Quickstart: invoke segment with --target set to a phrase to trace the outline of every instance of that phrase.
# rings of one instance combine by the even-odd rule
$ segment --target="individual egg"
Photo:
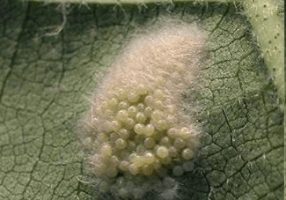
[[[105,156],[109,156],[108,157],[112,155],[112,149],[110,145],[108,144],[103,144],[100,151],[101,153],[101,155]]]
[[[153,111],[152,107],[148,106],[147,106],[144,111],[144,113],[146,117],[150,117]]]
[[[185,140],[187,140],[191,138],[191,132],[187,127],[183,127],[180,131],[180,137],[184,139]]]
[[[155,145],[156,144],[154,139],[151,137],[147,137],[144,141],[144,146],[149,149],[153,148]]]
[[[156,155],[161,158],[164,158],[168,156],[169,154],[169,152],[167,148],[163,146],[159,146],[161,147],[158,147],[156,151]]]
[[[118,172],[118,170],[114,167],[112,166],[106,169],[106,174],[108,177],[112,177],[112,178],[117,176]]]
[[[119,169],[123,171],[127,171],[130,164],[128,161],[123,160],[123,162],[122,160],[119,164]]]
[[[115,132],[119,131],[121,127],[121,123],[119,121],[115,120],[113,120],[110,125],[111,130]]]
[[[127,99],[128,97],[129,102],[134,103],[135,103],[139,100],[140,96],[140,95],[134,92],[131,92],[129,93]]]
[[[128,156],[129,161],[133,162],[137,157],[138,155],[134,152],[132,153]]]
[[[158,110],[154,110],[151,115],[151,119],[155,121],[158,121],[162,119],[163,113],[162,112]]]
[[[162,137],[160,141],[160,145],[164,146],[169,147],[171,143],[169,137],[165,136],[163,137]]]
[[[109,137],[111,142],[115,142],[119,137],[120,136],[116,133],[114,132],[110,134]]]
[[[118,108],[122,110],[125,110],[129,108],[129,103],[125,101],[121,101],[118,105]]]
[[[155,124],[156,127],[159,131],[163,131],[168,129],[168,125],[166,120],[158,120],[160,121],[156,121]]]
[[[153,164],[155,162],[155,158],[154,154],[150,152],[146,152],[144,156],[145,158],[145,162],[148,164]]]
[[[132,165],[129,165],[128,169],[131,174],[133,175],[137,175],[139,172],[139,168],[134,164],[130,164]]]
[[[185,160],[189,160],[192,159],[194,154],[193,151],[188,148],[184,149],[182,152],[182,156]]]
[[[130,106],[127,111],[128,112],[128,116],[131,117],[135,117],[135,115],[136,115],[138,111],[137,107],[133,106]]]
[[[145,108],[145,105],[143,103],[139,103],[137,106],[138,111],[143,112]]]
[[[116,116],[117,120],[123,122],[127,120],[128,116],[128,112],[125,110],[122,110],[118,111],[118,112]]]
[[[145,97],[144,102],[147,106],[152,106],[154,100],[153,96],[149,95]]]
[[[142,156],[138,156],[138,154],[132,161],[132,162],[138,169],[144,165],[145,163],[145,161],[143,157]]]
[[[144,133],[144,128],[145,128],[143,124],[138,123],[138,125],[137,123],[134,127],[134,132],[140,135]]]
[[[115,145],[117,149],[122,149],[126,148],[127,144],[126,141],[121,138],[120,138],[115,141]]]
[[[144,133],[147,137],[148,137],[152,136],[154,133],[155,129],[153,125],[152,124],[148,124],[145,126]]]
[[[135,120],[139,123],[145,123],[145,122],[147,118],[143,112],[138,112],[135,117]]]
[[[121,138],[125,140],[129,138],[128,137],[130,136],[130,131],[129,131],[125,129],[120,129],[118,133]]]
[[[173,144],[175,148],[180,149],[182,149],[186,144],[184,140],[180,138],[178,138],[174,140],[174,144]]]
[[[177,135],[177,129],[173,128],[170,128],[167,132],[167,134],[170,138],[175,139]]]
[[[178,156],[178,151],[174,146],[170,146],[172,147],[169,147],[169,151],[170,157],[175,158],[179,157]]]
[[[133,129],[134,125],[135,125],[135,121],[131,118],[127,118],[127,120],[125,122],[125,128],[129,130]]]

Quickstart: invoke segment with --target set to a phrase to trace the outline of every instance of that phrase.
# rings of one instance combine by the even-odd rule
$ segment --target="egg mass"
[[[107,75],[99,86],[95,94],[91,99],[92,104],[87,119],[89,129],[83,140],[83,145],[88,151],[87,159],[92,173],[102,180],[99,190],[108,191],[125,198],[134,195],[138,197],[151,189],[154,180],[161,181],[163,172],[169,170],[175,176],[180,176],[186,171],[190,171],[190,167],[199,141],[199,130],[195,124],[187,120],[182,103],[182,94],[199,78],[202,55],[205,50],[205,35],[196,25],[178,25],[171,28],[169,26],[156,31],[131,40],[129,44],[116,59]]]

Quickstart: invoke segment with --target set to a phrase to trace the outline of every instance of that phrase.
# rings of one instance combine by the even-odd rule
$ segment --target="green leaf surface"
[[[233,6],[226,4],[210,4],[206,7],[189,3],[170,5],[151,5],[147,7],[127,6],[129,7],[94,5],[84,6],[72,5],[68,8],[67,21],[62,31],[58,35],[48,36],[62,21],[62,14],[56,9],[58,5],[15,1],[0,1],[0,183],[0,199],[55,199],[112,199],[112,197],[99,195],[91,179],[85,178],[92,176],[85,170],[77,139],[80,132],[77,127],[78,121],[87,113],[89,105],[86,99],[96,88],[98,81],[107,70],[120,50],[130,39],[134,30],[159,23],[161,18],[165,16],[175,17],[189,23],[196,23],[207,31],[210,62],[202,69],[203,81],[197,102],[202,109],[198,119],[203,128],[200,147],[197,152],[194,171],[178,179],[180,183],[179,199],[197,199],[204,200],[211,199],[246,200],[250,199],[277,200],[283,198],[283,116],[279,108],[278,97],[256,45],[256,41],[251,36],[251,30],[246,18]],[[158,198],[147,194],[146,199],[154,199]]]

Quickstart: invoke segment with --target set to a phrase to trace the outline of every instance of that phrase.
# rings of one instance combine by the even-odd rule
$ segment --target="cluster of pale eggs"
[[[85,145],[96,149],[95,153],[90,158],[95,175],[102,178],[108,177],[107,181],[103,181],[101,185],[101,190],[106,191],[112,184],[112,178],[121,177],[121,186],[128,176],[146,177],[159,176],[163,169],[170,169],[174,176],[181,176],[184,172],[192,170],[194,151],[198,144],[196,132],[187,127],[182,127],[179,118],[176,105],[172,101],[168,90],[164,87],[165,79],[160,77],[156,85],[156,89],[151,89],[142,85],[124,88],[113,87],[108,90],[106,95],[92,111],[94,127],[101,127],[93,136],[87,140]]]
[[[83,147],[89,151],[87,156],[93,173],[100,179],[100,191],[109,191],[115,196],[141,198],[147,191],[156,190],[165,199],[172,199],[178,188],[178,183],[171,177],[180,176],[186,171],[191,171],[193,167],[194,152],[198,145],[199,132],[195,124],[195,116],[191,115],[193,119],[187,120],[184,109],[182,94],[189,87],[194,85],[199,71],[201,55],[205,46],[205,35],[194,25],[179,25],[172,28],[168,25],[164,28],[145,36],[133,40],[122,54],[116,59],[110,72],[105,78],[94,99],[91,99],[92,106],[87,120],[91,128],[83,139]],[[196,111],[195,106],[192,110]]]

